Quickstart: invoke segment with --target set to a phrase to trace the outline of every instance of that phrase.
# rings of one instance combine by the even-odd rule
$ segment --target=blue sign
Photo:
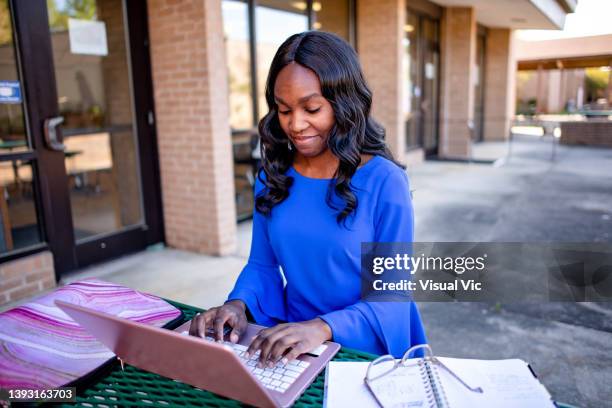
[[[21,90],[19,81],[0,81],[0,103],[7,104],[18,104],[22,102]]]

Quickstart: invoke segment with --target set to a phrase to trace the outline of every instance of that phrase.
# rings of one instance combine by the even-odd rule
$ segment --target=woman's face
[[[278,109],[278,116],[281,127],[299,154],[308,157],[314,157],[327,150],[327,139],[335,121],[334,111],[328,100],[323,97],[318,77],[313,71],[296,63],[291,63],[283,68],[278,75],[275,83],[274,92],[275,99]]]

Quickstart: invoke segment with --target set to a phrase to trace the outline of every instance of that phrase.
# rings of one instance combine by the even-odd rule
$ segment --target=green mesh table
[[[189,407],[194,406],[203,407],[235,407],[244,406],[240,402],[228,399],[158,375],[144,371],[127,364],[123,371],[117,361],[104,374],[94,378],[89,386],[82,389],[77,389],[77,402],[65,406],[73,406],[103,408],[118,407]],[[322,407],[324,387],[324,373],[321,373],[296,403],[294,407]],[[372,361],[376,356],[371,354],[345,348],[342,348],[333,360],[338,361]],[[183,320],[175,324],[174,328],[192,319],[194,314],[203,310],[172,301],[168,301],[183,311],[184,315]],[[558,408],[576,408],[569,405],[557,403]]]
[[[98,408],[117,407],[187,407],[191,406],[222,407],[237,407],[243,404],[191,386],[127,365],[122,370],[119,363],[115,362],[105,373],[93,378],[89,386],[77,389],[77,402],[65,406],[94,407]],[[323,406],[324,373],[321,373],[296,403],[295,407],[302,407]],[[342,348],[333,360],[340,361],[370,361],[377,356],[363,352]],[[183,311],[184,315],[183,321],[176,323],[176,327],[192,319],[194,314],[203,310],[176,302],[168,301]]]

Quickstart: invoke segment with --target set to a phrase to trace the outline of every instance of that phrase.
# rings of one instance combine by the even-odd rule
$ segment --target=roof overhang
[[[515,45],[515,57],[518,63],[519,70],[541,69],[580,68],[607,66],[612,65],[612,34],[606,35],[535,41],[516,40]]]
[[[538,66],[545,69],[572,68],[582,68],[608,66],[612,64],[612,34],[596,35],[588,37],[564,38],[553,40],[532,41],[516,40],[514,47],[514,54],[520,70],[536,69]]]
[[[563,29],[567,13],[573,12],[576,6],[576,0],[452,0],[434,0],[437,4],[447,7],[474,7],[478,23],[488,27],[493,27],[519,29]]]
[[[612,63],[612,54],[608,55],[581,57],[569,58],[547,59],[523,61],[518,61],[517,68],[520,71],[525,71],[542,69],[546,70],[565,69],[569,69],[588,68],[610,66]]]

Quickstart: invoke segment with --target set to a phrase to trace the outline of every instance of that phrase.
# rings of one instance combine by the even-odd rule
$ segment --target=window
[[[229,83],[230,123],[233,130],[243,130],[256,127],[259,120],[268,110],[265,100],[265,83],[272,58],[280,45],[290,35],[312,29],[328,31],[337,34],[354,45],[354,0],[314,0],[302,1],[280,0],[223,0],[222,7]]]
[[[222,0],[224,34],[228,69],[230,122],[232,132],[236,201],[238,220],[250,218],[253,205],[253,185],[257,161],[251,155],[257,140],[257,134],[252,130],[257,127],[258,121],[269,111],[265,98],[265,87],[271,62],[279,46],[291,35],[312,29],[329,31],[337,34],[354,44],[354,0]]]
[[[290,2],[275,0],[257,1],[256,12],[257,63],[258,101],[260,118],[264,116],[268,110],[267,104],[265,98],[265,87],[270,65],[275,54],[280,45],[290,36],[297,33],[303,32],[308,30],[308,17],[306,13],[306,2]]]
[[[15,52],[11,14],[9,8],[8,0],[0,0],[0,68],[2,75],[0,86],[0,242],[0,254],[28,247],[43,242],[35,202],[36,193],[35,189],[36,163],[31,148],[25,123],[23,95],[23,83],[20,78]]]
[[[224,25],[225,46],[228,71],[230,115],[230,124],[233,129],[249,129],[253,124],[253,102],[251,95],[252,88],[250,70],[250,50],[248,20],[248,4],[244,1],[223,1],[222,6]]]
[[[486,42],[486,28],[482,26],[478,26],[477,38],[476,61],[475,68],[476,72],[475,77],[474,92],[475,98],[473,119],[474,117],[473,141],[479,142],[484,140],[484,124],[485,80]]]
[[[421,113],[419,107],[421,93],[420,80],[420,69],[418,55],[418,38],[417,34],[420,30],[419,19],[412,13],[407,14],[407,21],[404,27],[405,36],[403,40],[403,46],[404,50],[403,57],[403,62],[404,72],[403,76],[404,86],[404,101],[403,105],[404,117],[406,124],[406,147],[409,149],[419,145],[418,128],[420,121]]]
[[[403,109],[406,126],[406,149],[423,148],[426,154],[435,154],[438,143],[438,116],[439,72],[440,59],[439,54],[439,23],[436,18],[408,9],[406,20],[404,25],[403,52],[403,80],[404,94]]]

